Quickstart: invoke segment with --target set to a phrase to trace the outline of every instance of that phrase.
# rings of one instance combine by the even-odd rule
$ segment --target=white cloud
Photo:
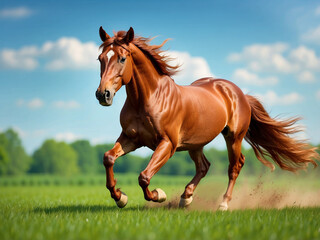
[[[31,70],[35,69],[38,65],[38,62],[35,57],[39,55],[39,51],[36,47],[32,46],[27,46],[29,47],[24,47],[18,50],[6,49],[2,50],[0,53],[0,68],[3,69],[14,69]]]
[[[182,84],[189,84],[194,81],[200,78],[207,77],[213,77],[214,75],[211,71],[209,65],[206,60],[202,57],[196,57],[192,56],[187,52],[169,51],[164,53],[166,54],[166,55],[173,59],[170,63],[172,65],[177,65],[177,64],[181,65],[180,70],[177,74],[173,77],[176,82]]]
[[[41,108],[44,104],[44,103],[41,99],[37,98],[35,98],[28,102],[28,107],[34,109]]]
[[[309,71],[304,71],[300,73],[297,77],[298,77],[298,81],[301,83],[313,83],[315,82],[315,78],[313,74],[314,73],[312,73]]]
[[[29,100],[19,99],[16,101],[16,105],[19,107],[26,107],[30,109],[38,109],[43,107],[44,106],[44,102],[42,99],[38,98],[36,98]],[[55,108],[60,109],[64,109],[68,110],[80,108],[80,103],[74,100],[69,100],[71,101],[53,101],[51,105]]]
[[[299,46],[298,48],[294,49],[290,52],[289,58],[291,62],[291,64],[296,66],[296,69],[303,70],[301,69],[320,70],[320,58],[317,57],[315,51],[304,46]]]
[[[46,42],[41,47],[33,46],[25,46],[18,50],[10,49],[4,49],[0,51],[0,68],[5,69],[12,69],[33,70],[39,66],[39,58],[43,59],[45,62],[45,68],[52,70],[75,69],[98,69],[98,62],[96,61],[99,51],[99,46],[92,42],[83,43],[79,40],[75,38],[62,37],[55,42]]]
[[[301,102],[303,99],[303,97],[299,94],[295,92],[290,93],[285,95],[280,96],[278,95],[273,91],[268,91],[264,94],[255,94],[256,96],[262,100],[262,102],[270,106],[276,105],[280,105],[284,106],[286,105],[290,105]]]
[[[84,43],[75,38],[71,38],[63,37],[54,42],[45,42],[41,47],[31,46],[26,46],[18,50],[8,49],[3,49],[0,53],[0,68],[5,69],[14,69],[33,70],[40,66],[39,62],[40,58],[45,62],[44,67],[49,70],[53,71],[67,69],[99,69],[98,62],[96,59],[99,53],[99,46],[92,42],[88,42]],[[188,52],[169,51],[164,53],[174,60],[171,61],[171,65],[182,64],[180,71],[174,78],[178,83],[190,83],[198,78],[214,76],[207,62],[204,58],[191,56]]]
[[[42,50],[42,55],[49,60],[47,64],[46,63],[46,68],[51,70],[74,69],[98,69],[98,64],[96,60],[98,53],[98,47],[95,43],[91,42],[83,43],[75,38],[68,38],[64,37],[55,42],[48,42],[43,45]]]
[[[264,72],[268,71],[285,73],[293,71],[293,67],[283,55],[283,54],[289,47],[286,43],[276,43],[274,44],[254,44],[246,47],[239,53],[233,53],[228,56],[228,60],[231,62],[245,62],[250,70],[260,72]]]
[[[76,102],[78,101],[70,100],[72,101],[56,101],[51,104],[56,108],[61,109],[75,109],[80,107],[80,103]]]
[[[302,35],[302,40],[304,40],[304,41],[316,44],[320,44],[320,26],[317,27],[317,28],[309,30],[309,31]]]
[[[278,83],[278,78],[273,76],[271,77],[260,78],[259,76],[245,69],[240,68],[242,69],[236,69],[233,75],[233,79],[234,81],[246,84],[258,86],[275,85]]]
[[[273,83],[265,80],[273,80],[275,84],[277,80],[276,76],[270,79],[262,79],[245,69],[249,69],[250,71],[262,73],[285,74],[294,74],[299,82],[308,83],[315,83],[315,72],[320,72],[320,57],[317,56],[315,51],[305,46],[301,46],[290,49],[288,45],[283,43],[277,43],[273,44],[255,44],[244,47],[242,51],[238,53],[233,53],[228,56],[229,62],[235,62],[243,64],[246,68],[234,73],[243,82],[261,86],[263,82]]]
[[[245,47],[242,52],[238,53],[233,53],[228,56],[228,60],[231,62],[238,62],[245,63],[250,70],[258,72],[264,72],[289,73],[296,73],[306,69],[318,71],[320,70],[320,58],[316,56],[315,51],[304,46],[300,46],[294,49],[289,50],[287,45],[283,43],[277,43],[275,44],[269,44],[264,45],[260,44],[256,44]]]
[[[33,11],[30,9],[26,7],[17,7],[15,8],[11,8],[1,9],[0,12],[0,18],[10,18],[14,19],[23,18],[27,17],[33,14]]]
[[[20,107],[26,107],[30,109],[38,109],[43,107],[44,105],[44,101],[39,98],[34,98],[34,99],[27,101],[23,99],[20,99],[16,101],[16,105]]]
[[[75,134],[71,132],[64,132],[62,133],[57,133],[54,138],[58,141],[72,142],[82,138],[80,136]]]

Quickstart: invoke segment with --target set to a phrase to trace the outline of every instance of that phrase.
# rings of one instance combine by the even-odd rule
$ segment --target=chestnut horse
[[[112,38],[100,27],[99,31],[102,42],[102,52],[98,58],[101,64],[101,82],[96,92],[96,96],[102,106],[111,106],[115,94],[124,84],[126,88],[127,98],[120,115],[122,132],[112,149],[105,153],[103,161],[106,171],[106,185],[110,192],[112,197],[120,208],[124,207],[127,202],[127,195],[115,188],[116,182],[114,178],[113,166],[117,158],[142,146],[147,146],[154,151],[149,163],[138,179],[146,200],[157,202],[163,202],[166,198],[164,191],[158,188],[152,191],[147,188],[151,179],[176,151],[188,151],[195,164],[196,173],[192,180],[186,185],[179,204],[182,207],[188,206],[192,201],[193,192],[202,178],[206,175],[210,165],[203,152],[203,147],[210,142],[220,133],[224,136],[228,150],[229,164],[228,172],[229,182],[219,210],[227,210],[232,196],[232,191],[239,173],[245,162],[245,158],[241,152],[241,144],[244,137],[253,148],[258,159],[267,166],[275,168],[265,157],[270,157],[282,169],[293,171],[303,168],[309,163],[316,164],[313,158],[319,157],[313,148],[309,147],[306,142],[293,139],[290,135],[300,131],[292,125],[299,119],[277,120],[270,117],[260,102],[254,96],[246,95],[233,83],[224,79],[203,78],[194,82],[189,86],[178,86],[171,77],[177,72],[178,66],[172,66],[168,64],[169,60],[160,50],[166,41],[159,46],[149,45],[150,38],[136,37],[132,28],[127,31],[118,31]]]

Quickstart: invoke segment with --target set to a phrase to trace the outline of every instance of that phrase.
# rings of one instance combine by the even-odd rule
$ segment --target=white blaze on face
[[[112,49],[107,53],[107,57],[109,61],[114,54],[115,54],[113,50]]]

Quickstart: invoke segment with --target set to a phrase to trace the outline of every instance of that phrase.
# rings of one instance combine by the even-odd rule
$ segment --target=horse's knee
[[[112,155],[111,151],[108,151],[104,154],[103,163],[106,168],[109,167],[113,166],[115,162],[115,158],[113,154]]]
[[[242,166],[237,164],[238,165],[231,166],[229,167],[228,174],[230,180],[236,180],[240,172]]]
[[[143,172],[141,172],[138,179],[139,181],[139,185],[143,188],[147,187],[150,183],[150,177],[149,177]]]
[[[239,158],[238,161],[237,161],[234,163],[229,165],[228,174],[229,174],[229,178],[232,179],[236,179],[238,176],[241,170],[244,165],[245,159],[244,155],[243,156],[242,152]]]
[[[230,173],[229,171],[228,177],[229,175],[229,180],[236,180],[239,174],[238,170],[237,172],[233,171],[231,171]]]

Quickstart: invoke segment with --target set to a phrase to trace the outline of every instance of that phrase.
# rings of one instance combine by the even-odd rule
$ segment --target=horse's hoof
[[[117,201],[116,202],[117,206],[120,208],[124,208],[126,205],[128,201],[128,198],[126,194],[122,192],[121,191],[121,196],[119,200]]]
[[[167,198],[165,193],[162,189],[158,188],[154,190],[158,193],[158,197],[157,202],[159,202],[160,203],[165,201],[166,199]]]
[[[228,210],[228,206],[227,202],[223,202],[219,205],[218,210],[223,211],[227,211]]]
[[[191,195],[188,199],[187,197],[186,199],[181,197],[180,199],[179,206],[181,208],[187,207],[192,203],[193,199],[193,198]]]

